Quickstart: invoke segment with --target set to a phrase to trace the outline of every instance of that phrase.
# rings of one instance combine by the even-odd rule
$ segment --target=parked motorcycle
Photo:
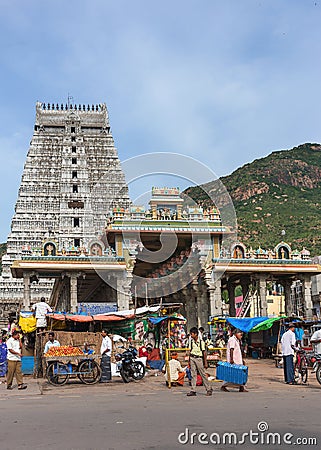
[[[116,365],[117,371],[119,371],[123,381],[126,383],[130,382],[130,378],[136,381],[140,380],[144,377],[145,373],[145,368],[144,364],[140,361],[136,361],[137,351],[134,347],[130,347],[123,352],[124,353],[119,353],[115,354]]]
[[[311,361],[313,364],[313,372],[317,373],[316,374],[317,381],[321,384],[321,355],[319,354],[315,354],[315,355],[311,357]]]

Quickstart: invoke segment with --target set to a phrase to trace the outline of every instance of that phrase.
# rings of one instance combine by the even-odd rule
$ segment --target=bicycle
[[[301,349],[300,349],[296,351],[296,360],[294,368],[294,376],[296,384],[306,384],[308,379],[308,367],[309,365],[307,355],[305,350]]]

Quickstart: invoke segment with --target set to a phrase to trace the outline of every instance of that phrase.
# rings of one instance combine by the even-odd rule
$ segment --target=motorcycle
[[[317,380],[321,385],[321,355],[319,354],[315,354],[315,355],[311,357],[311,361],[313,364],[313,372],[315,372]]]
[[[136,361],[137,351],[134,347],[130,347],[123,352],[124,353],[119,353],[115,354],[116,365],[116,369],[121,375],[122,379],[125,383],[129,383],[131,378],[136,381],[140,380],[144,377],[145,373],[145,368],[144,364],[140,361]]]

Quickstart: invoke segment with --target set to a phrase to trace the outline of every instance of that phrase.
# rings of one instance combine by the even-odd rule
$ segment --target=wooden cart
[[[44,357],[46,362],[46,376],[49,383],[56,386],[61,386],[68,382],[69,379],[77,377],[85,384],[95,384],[100,380],[101,374],[101,369],[99,363],[97,360],[101,358],[101,355],[87,355],[70,356],[54,356]]]

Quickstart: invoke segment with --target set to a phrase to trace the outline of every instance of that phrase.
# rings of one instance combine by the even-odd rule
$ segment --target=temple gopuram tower
[[[12,279],[10,268],[14,260],[20,259],[24,255],[52,255],[56,247],[68,251],[87,248],[105,226],[106,214],[113,206],[120,205],[127,209],[129,203],[128,190],[118,157],[110,127],[108,112],[105,104],[93,105],[60,105],[46,104],[37,102],[36,107],[36,117],[34,131],[23,172],[10,232],[7,242],[7,252],[2,261],[3,268],[0,280],[0,321],[22,304],[24,280]],[[31,297],[34,302],[43,296],[49,298],[52,285],[51,280],[35,283],[31,282]]]

